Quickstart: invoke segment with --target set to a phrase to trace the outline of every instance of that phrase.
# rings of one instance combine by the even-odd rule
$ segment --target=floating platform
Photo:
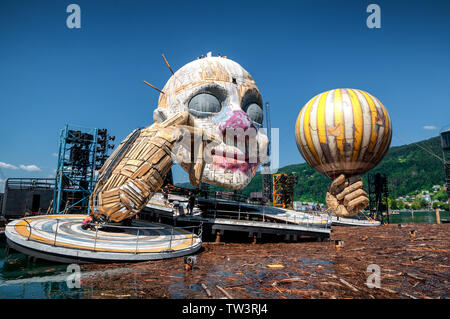
[[[177,228],[154,223],[142,222],[133,222],[132,227],[116,227],[98,228],[94,230],[85,230],[81,228],[82,222],[86,215],[43,215],[45,216],[30,217],[14,220],[7,225],[5,231],[8,244],[11,248],[34,257],[58,262],[71,263],[132,262],[163,259],[182,256],[194,253],[201,248],[201,231],[198,235],[184,228]]]

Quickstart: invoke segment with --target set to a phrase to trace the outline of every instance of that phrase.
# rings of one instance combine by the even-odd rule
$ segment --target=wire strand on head
[[[164,94],[166,93],[161,90],[157,88],[151,84],[147,82],[144,80],[143,82],[151,87],[156,90],[163,94]]]
[[[174,74],[174,72],[168,62],[165,56],[164,55],[163,53],[162,56],[165,62],[172,74],[173,76]]]

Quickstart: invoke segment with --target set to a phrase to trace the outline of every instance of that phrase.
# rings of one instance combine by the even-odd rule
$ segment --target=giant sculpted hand
[[[353,216],[368,206],[369,201],[366,192],[362,189],[363,185],[360,175],[354,175],[347,179],[343,173],[340,176],[334,179],[327,192],[326,197],[327,208],[332,211],[337,217],[348,217]]]

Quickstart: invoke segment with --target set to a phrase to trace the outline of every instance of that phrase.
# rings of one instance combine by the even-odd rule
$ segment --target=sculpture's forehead
[[[256,84],[248,72],[237,63],[229,59],[220,57],[208,57],[192,61],[181,68],[168,80],[163,89],[166,94],[161,94],[159,98],[158,107],[168,107],[170,104],[171,97],[175,96],[182,92],[187,91],[202,85],[214,83],[227,87],[231,85],[237,86],[240,92],[250,89],[257,89]]]

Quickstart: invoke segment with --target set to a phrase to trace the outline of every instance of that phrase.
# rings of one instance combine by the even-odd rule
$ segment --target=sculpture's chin
[[[226,168],[219,164],[215,163],[206,164],[203,173],[202,178],[202,182],[206,182],[227,188],[227,189],[238,190],[242,189],[247,186],[255,175],[258,164],[251,164],[247,163],[249,166],[245,169],[241,166],[233,168]]]

